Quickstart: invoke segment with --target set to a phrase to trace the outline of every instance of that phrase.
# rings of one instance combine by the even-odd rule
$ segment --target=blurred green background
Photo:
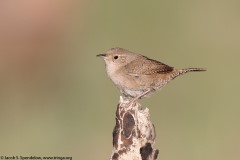
[[[120,96],[119,92],[106,75],[103,61],[95,56],[113,47],[122,47],[179,68],[190,67],[205,67],[209,70],[204,73],[189,74],[176,79],[161,91],[150,98],[141,101],[142,105],[150,108],[151,118],[156,127],[157,137],[155,147],[160,149],[159,160],[238,160],[240,156],[240,103],[239,99],[240,77],[239,73],[240,65],[240,0],[207,0],[195,1],[191,0],[131,1],[123,0],[119,1],[109,0],[100,1],[54,0],[35,1],[25,0],[23,1],[2,1],[0,5],[0,71],[1,75],[0,84],[0,154],[8,156],[18,155],[27,156],[71,156],[75,159],[88,160],[101,160],[109,158],[112,150],[112,130],[115,124],[115,110]]]

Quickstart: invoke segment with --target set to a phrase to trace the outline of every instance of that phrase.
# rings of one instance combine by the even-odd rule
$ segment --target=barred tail
[[[201,68],[187,68],[183,69],[175,69],[173,72],[172,77],[173,79],[180,75],[182,75],[189,72],[196,72],[207,71],[207,69]]]

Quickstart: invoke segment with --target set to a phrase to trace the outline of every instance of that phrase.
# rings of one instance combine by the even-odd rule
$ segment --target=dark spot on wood
[[[126,149],[121,149],[123,150],[119,150],[118,153],[120,155],[125,154],[123,153],[127,153]]]
[[[133,114],[131,114],[128,112],[124,115],[123,120],[123,133],[122,133],[125,137],[129,137],[131,134],[135,124],[134,119],[132,115]]]
[[[118,104],[116,112],[116,118],[120,119],[120,107],[121,109],[120,104]]]
[[[134,79],[139,79],[139,76],[134,76]]]
[[[112,160],[118,160],[119,154],[118,153],[114,153],[113,157],[112,155]]]
[[[156,151],[155,149],[154,158],[156,160],[157,159],[159,152],[158,148]]]
[[[128,148],[133,143],[132,139],[132,135],[131,135],[133,131],[135,124],[133,116],[128,112],[126,113],[124,114],[126,115],[124,115],[122,123],[123,123],[122,125],[121,140],[124,143],[120,146],[124,147],[123,146]]]
[[[153,150],[151,144],[150,143],[146,143],[146,145],[145,146],[140,148],[140,152],[142,159],[143,160],[148,160],[148,158],[152,153]]]
[[[112,142],[114,147],[117,148],[118,144],[119,132],[120,128],[119,119],[120,121],[119,114],[119,110],[120,108],[118,104],[116,113],[116,117],[115,120],[116,118],[116,123],[112,133],[113,137],[113,142]]]
[[[119,132],[120,128],[120,126],[118,121],[116,118],[116,124],[114,128],[112,133],[113,137],[113,145],[116,149],[118,145]]]
[[[143,137],[142,136],[141,131],[137,128],[138,139],[139,138]]]

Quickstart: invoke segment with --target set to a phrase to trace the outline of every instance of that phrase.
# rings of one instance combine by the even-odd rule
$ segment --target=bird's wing
[[[158,61],[150,59],[146,57],[140,57],[132,61],[124,67],[129,75],[146,75],[159,74],[171,72],[173,69],[173,67],[171,67]]]

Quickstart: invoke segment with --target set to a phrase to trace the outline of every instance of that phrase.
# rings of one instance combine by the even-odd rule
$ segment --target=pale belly
[[[144,84],[137,82],[139,81],[134,81],[136,82],[132,82],[129,86],[129,84],[128,82],[119,84],[120,83],[116,84],[115,82],[115,84],[119,89],[122,94],[127,97],[136,98],[134,97],[143,96],[141,98],[148,97],[154,93],[156,91],[160,90],[163,86],[159,84],[156,84],[156,82],[153,86],[151,83],[146,83],[148,84],[142,83]],[[150,91],[146,94],[145,95],[144,93],[147,93],[145,92]],[[144,96],[141,95],[143,95],[144,94]]]
[[[165,83],[158,77],[154,77],[147,75],[136,76],[128,75],[124,74],[124,76],[120,74],[120,76],[118,73],[118,76],[109,76],[110,78],[119,89],[122,94],[126,97],[133,98],[140,96],[147,91],[151,90],[150,91],[150,92],[143,96],[142,98],[147,97],[154,93],[156,91],[161,89],[166,83]]]

